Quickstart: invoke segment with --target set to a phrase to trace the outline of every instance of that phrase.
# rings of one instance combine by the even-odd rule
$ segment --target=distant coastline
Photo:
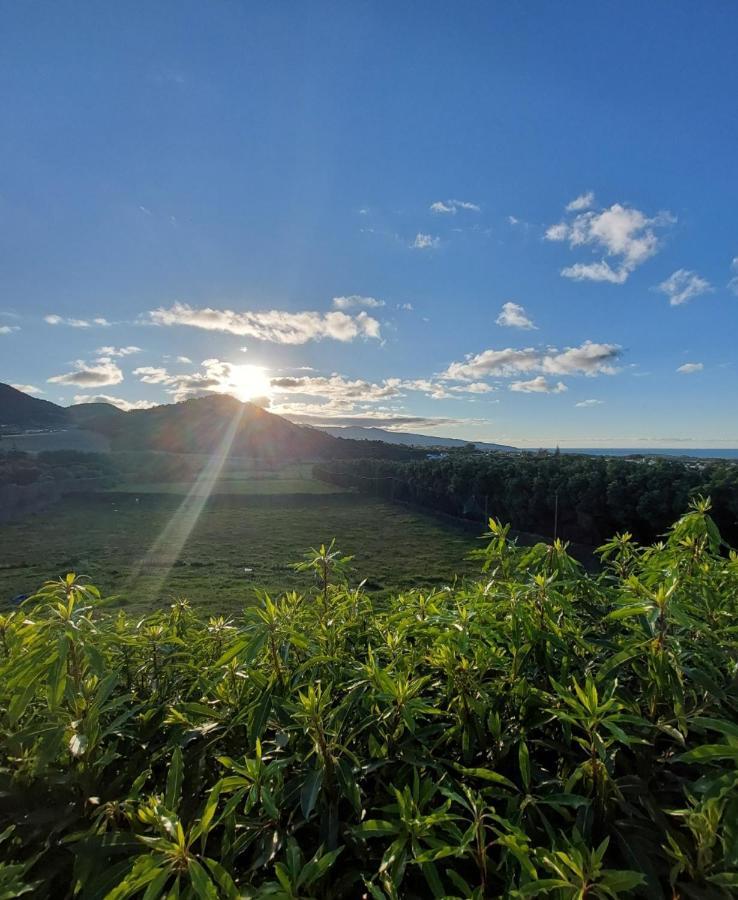
[[[700,449],[672,448],[560,448],[561,454],[578,454],[602,456],[629,456],[633,455],[652,456],[684,457],[705,459],[709,458],[720,459],[738,459],[738,448],[727,449],[721,448]],[[556,448],[546,448],[552,450]]]

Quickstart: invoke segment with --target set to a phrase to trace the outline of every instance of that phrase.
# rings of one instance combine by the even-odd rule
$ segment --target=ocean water
[[[729,449],[655,448],[641,448],[561,448],[560,453],[565,454],[580,454],[602,456],[627,456],[637,454],[649,456],[688,457],[695,458],[708,458],[738,460],[738,448]]]

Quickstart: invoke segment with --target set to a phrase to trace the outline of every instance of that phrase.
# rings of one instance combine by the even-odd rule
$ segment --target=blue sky
[[[107,396],[122,405],[160,403],[221,389],[257,398],[300,421],[366,424],[531,446],[738,446],[738,68],[735,64],[738,6],[731,2],[404,3],[76,3],[0,3],[0,260],[0,379],[64,404]]]

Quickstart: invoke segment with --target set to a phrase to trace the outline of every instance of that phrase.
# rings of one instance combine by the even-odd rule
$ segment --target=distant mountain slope
[[[253,404],[242,403],[226,395],[215,395],[144,410],[133,410],[115,415],[89,416],[84,426],[108,435],[113,450],[155,450],[173,452],[210,453],[218,448],[233,424],[235,430],[230,452],[235,455],[283,459],[331,456],[335,449],[335,439],[328,435],[295,425]]]
[[[215,394],[178,403],[157,406],[150,409],[123,411],[107,403],[80,404],[66,408],[31,397],[7,385],[0,384],[0,424],[21,430],[39,428],[73,429],[74,433],[93,432],[106,438],[112,450],[153,450],[182,453],[210,453],[218,448],[232,424],[234,429],[230,450],[230,454],[278,461],[298,459],[332,459],[370,457],[404,459],[412,457],[412,449],[382,442],[378,439],[356,441],[333,436],[321,430],[295,424],[256,405],[239,401],[229,396]]]
[[[475,447],[481,450],[516,451],[515,447],[499,444],[483,442],[469,442],[459,439],[391,431],[375,427],[349,426],[344,427],[318,426],[323,431],[334,436],[355,440],[376,441],[383,441],[387,443],[409,446],[430,447],[462,447],[470,443],[474,443]]]
[[[22,392],[7,384],[0,383],[0,426],[5,429],[16,428],[20,430],[27,430],[41,428],[63,427],[68,421],[68,414],[66,409],[46,400],[36,398]]]
[[[137,410],[87,418],[83,427],[92,428],[110,437],[113,450],[134,450],[151,449],[164,451],[209,453],[218,448],[232,423],[237,421],[230,453],[237,455],[278,460],[290,459],[378,457],[404,459],[412,452],[409,448],[394,447],[378,441],[369,442],[340,439],[316,429],[295,424],[254,404],[241,402],[227,395],[213,395],[144,410]]]

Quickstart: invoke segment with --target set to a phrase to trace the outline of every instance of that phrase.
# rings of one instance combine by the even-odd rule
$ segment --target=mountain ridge
[[[105,436],[112,450],[153,450],[178,453],[213,453],[227,437],[230,453],[274,460],[347,458],[363,456],[410,458],[411,450],[378,441],[362,442],[336,437],[316,429],[296,424],[255,404],[242,402],[227,395],[215,394],[175,403],[125,411],[106,403],[80,404],[65,407],[30,396],[9,385],[0,383],[0,433],[11,434],[16,430],[79,428]]]
[[[507,445],[487,442],[473,441],[466,441],[462,439],[431,436],[408,432],[396,432],[372,426],[315,426],[321,430],[335,437],[354,440],[379,440],[386,443],[406,446],[429,447],[446,447],[450,448],[461,447],[473,444],[477,449],[487,451],[495,451],[516,452],[518,448]]]

